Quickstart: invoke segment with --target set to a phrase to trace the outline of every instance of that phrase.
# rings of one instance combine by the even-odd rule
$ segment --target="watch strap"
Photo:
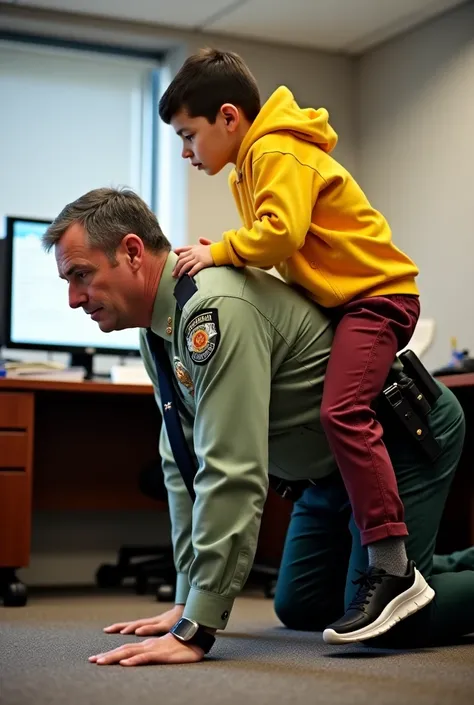
[[[177,639],[183,643],[188,644],[193,644],[198,646],[206,653],[208,653],[212,647],[215,641],[215,636],[207,631],[203,626],[199,626],[194,634],[189,638],[184,638],[179,633],[179,627],[181,623],[189,621],[185,618],[181,618],[170,630],[170,633]],[[194,626],[197,626],[194,621]]]
[[[198,646],[207,654],[210,650],[214,644],[216,639],[215,636],[206,631],[202,626],[192,638],[192,639],[186,643],[194,644]]]

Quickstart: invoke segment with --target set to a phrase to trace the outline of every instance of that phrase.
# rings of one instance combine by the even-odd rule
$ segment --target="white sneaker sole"
[[[435,593],[425,580],[419,571],[415,567],[415,579],[413,585],[407,590],[399,595],[387,605],[377,619],[372,623],[363,628],[345,634],[341,634],[330,628],[324,629],[323,638],[326,643],[333,644],[344,644],[367,640],[385,633],[402,620],[422,609],[433,600]]]

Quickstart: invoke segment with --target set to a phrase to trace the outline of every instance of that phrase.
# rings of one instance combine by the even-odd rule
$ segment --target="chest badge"
[[[193,397],[194,394],[194,384],[189,373],[186,369],[182,363],[178,358],[174,358],[173,365],[176,378],[180,384],[184,386]]]

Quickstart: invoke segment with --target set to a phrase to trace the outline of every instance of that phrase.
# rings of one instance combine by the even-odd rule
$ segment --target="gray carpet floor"
[[[139,638],[103,634],[102,627],[113,622],[150,616],[167,608],[149,596],[139,597],[132,593],[110,594],[34,594],[25,608],[0,608],[0,705],[135,705],[206,705],[243,703],[247,705],[311,705],[317,703],[328,705],[394,705],[400,703],[423,705],[471,705],[474,701],[474,638],[468,638],[458,645],[417,651],[376,650],[357,645],[336,647],[325,645],[320,634],[283,630],[274,614],[271,601],[252,594],[238,599],[227,630],[220,635],[210,657],[200,664],[130,668],[118,666],[99,667],[88,663],[87,656]]]

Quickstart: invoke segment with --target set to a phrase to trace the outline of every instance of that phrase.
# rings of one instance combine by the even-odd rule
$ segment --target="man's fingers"
[[[145,665],[149,663],[154,663],[153,659],[150,654],[146,653],[142,653],[125,659],[121,659],[119,663],[122,666],[134,666]]]
[[[137,646],[141,646],[142,642],[135,644],[125,644],[108,651],[97,654],[89,657],[89,660],[98,660],[115,654],[115,655],[124,650],[131,648],[136,648]]]
[[[130,658],[141,652],[143,648],[142,644],[127,644],[129,645],[124,645],[113,650],[99,655],[95,658],[95,662],[99,665],[105,665],[117,663],[123,659]],[[91,657],[89,660],[93,659],[95,657]]]
[[[135,633],[135,630],[140,627],[151,623],[151,619],[144,619],[128,622],[117,623],[108,626],[104,628],[104,632],[109,633],[113,633],[130,634]]]
[[[120,634],[124,635],[131,634],[135,633],[137,628],[139,628],[140,624],[141,623],[131,623],[123,628],[120,632]]]
[[[115,623],[104,628],[103,631],[108,633],[117,632],[121,631],[128,623]]]
[[[135,633],[140,636],[154,635],[167,633],[168,629],[165,628],[158,624],[148,624],[140,627],[136,629]]]

